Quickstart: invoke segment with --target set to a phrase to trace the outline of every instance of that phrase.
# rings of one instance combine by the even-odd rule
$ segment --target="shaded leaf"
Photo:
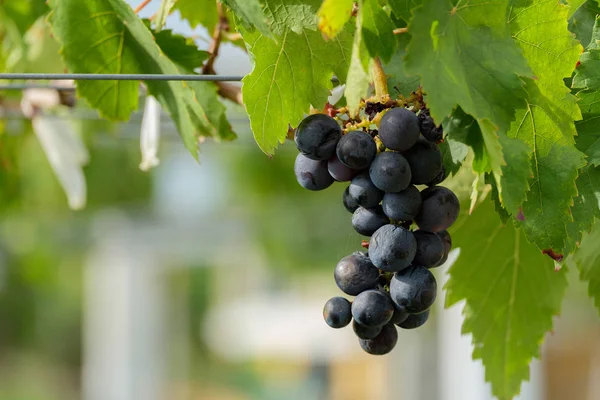
[[[588,0],[569,18],[569,30],[574,33],[583,46],[587,46],[591,40],[592,32],[595,23],[596,17],[600,12],[600,6],[596,0]]]
[[[558,314],[567,284],[565,268],[555,273],[552,261],[526,241],[524,233],[509,223],[505,226],[498,220],[490,201],[484,201],[457,231],[451,233],[456,247],[460,247],[460,255],[449,271],[450,278],[446,286],[446,306],[451,306],[462,300],[467,301],[463,313],[465,317],[462,330],[464,334],[471,333],[474,348],[473,357],[483,361],[486,381],[491,382],[493,395],[502,399],[509,399],[518,394],[522,381],[529,379],[529,363],[533,357],[539,357],[539,346],[546,332],[552,328],[552,317]]]
[[[377,0],[363,0],[362,5],[362,34],[365,45],[371,57],[374,58],[380,56],[383,62],[389,62],[396,49],[397,42],[393,32],[394,25],[389,17],[379,4]]]
[[[588,294],[593,300],[595,306],[600,312],[600,252],[598,252],[598,244],[600,240],[600,225],[596,221],[591,232],[584,237],[580,247],[573,255],[573,260],[576,264],[580,273],[580,279],[588,283]]]
[[[166,56],[170,58],[175,63],[187,70],[192,71],[198,68],[202,67],[204,61],[209,57],[209,53],[198,48],[194,41],[181,35],[175,34],[170,30],[161,30],[160,32],[156,32],[154,35],[156,42]]]
[[[587,161],[595,166],[600,165],[600,92],[581,92],[576,96],[580,99],[578,103],[582,113],[582,119],[575,123],[578,135],[576,142],[576,147],[587,155]]]
[[[219,17],[218,14],[216,1],[212,0],[177,0],[174,7],[175,9],[179,10],[182,18],[188,20],[192,28],[201,25],[211,30],[218,22]]]

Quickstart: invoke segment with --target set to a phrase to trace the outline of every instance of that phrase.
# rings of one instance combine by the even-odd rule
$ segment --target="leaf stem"
[[[151,1],[152,0],[144,0],[134,9],[134,13],[136,13],[136,14],[143,10]]]
[[[408,28],[404,27],[405,28],[397,28],[393,30],[393,33],[396,35],[406,33],[408,32]]]
[[[389,96],[388,88],[387,83],[387,77],[384,71],[379,57],[376,57],[372,60],[374,61],[372,71],[372,75],[374,83],[376,97],[380,100],[384,98]]]

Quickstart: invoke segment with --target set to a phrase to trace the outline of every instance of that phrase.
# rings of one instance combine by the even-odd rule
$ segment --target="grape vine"
[[[544,1],[540,0],[410,0],[145,0],[132,6],[123,0],[57,0],[24,2],[13,0],[0,3],[0,66],[7,71],[139,74],[218,74],[222,43],[228,43],[247,53],[253,65],[240,86],[224,82],[78,81],[76,94],[105,119],[125,122],[139,107],[139,87],[141,83],[172,118],[185,146],[195,158],[205,137],[225,142],[237,136],[227,119],[227,107],[244,105],[257,146],[272,157],[280,145],[294,140],[300,152],[293,167],[299,184],[314,192],[349,181],[340,202],[353,215],[348,224],[369,240],[339,262],[333,275],[341,291],[355,300],[333,297],[323,309],[326,322],[335,329],[351,324],[365,352],[385,354],[397,344],[397,328],[414,329],[425,323],[436,294],[435,267],[445,262],[452,245],[460,250],[445,287],[445,305],[465,302],[463,333],[471,333],[475,358],[481,359],[496,398],[513,398],[528,377],[531,358],[539,356],[539,346],[559,309],[566,287],[566,267],[577,268],[596,306],[600,309],[600,262],[594,242],[598,230],[600,179],[600,82],[597,65],[600,58],[600,8],[597,0]],[[201,51],[194,40],[164,28],[174,10],[193,27],[205,27],[209,44]],[[56,60],[14,35],[44,28],[44,49],[63,48]],[[147,20],[137,15],[155,2],[159,11]],[[342,99],[331,100],[332,93],[343,93]]]

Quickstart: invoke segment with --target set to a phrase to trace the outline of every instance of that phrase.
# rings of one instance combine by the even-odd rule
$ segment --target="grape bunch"
[[[294,167],[297,180],[302,187],[315,191],[326,189],[335,182],[350,182],[343,195],[343,205],[352,214],[352,226],[360,234],[371,238],[363,242],[366,252],[358,251],[341,259],[334,270],[335,282],[342,292],[355,298],[351,301],[343,297],[333,297],[325,304],[323,315],[327,324],[333,328],[341,328],[351,324],[363,350],[374,355],[388,354],[395,346],[398,339],[397,327],[408,329],[418,328],[426,322],[437,293],[436,279],[430,270],[446,262],[452,243],[447,229],[458,219],[459,201],[451,190],[437,185],[447,178],[438,144],[443,139],[442,127],[437,127],[424,106],[417,113],[400,105],[381,110],[376,129],[369,129],[372,125],[358,129],[342,129],[349,122],[323,114],[312,114],[305,118],[296,129],[294,139],[299,152]]]

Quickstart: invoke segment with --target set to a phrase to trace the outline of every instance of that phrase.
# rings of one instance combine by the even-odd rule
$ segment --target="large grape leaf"
[[[423,89],[428,95],[428,105],[435,120],[440,121],[458,105],[467,113],[475,117],[480,126],[485,150],[489,161],[488,167],[493,171],[498,183],[504,161],[497,133],[507,131],[514,118],[515,108],[524,104],[523,100],[526,95],[520,76],[531,76],[532,73],[506,28],[505,14],[508,3],[504,1],[475,0],[457,8],[451,0],[425,0],[422,7],[416,9],[408,28],[412,38],[407,49],[406,69],[409,74],[420,75]]]
[[[311,105],[317,108],[324,106],[332,86],[331,79],[333,73],[344,83],[350,58],[352,34],[345,31],[332,40],[326,42],[319,31],[304,30],[301,35],[288,30],[275,42],[256,32],[243,31],[242,33],[254,60],[254,69],[243,80],[243,98],[256,142],[265,153],[272,154],[279,143],[283,143],[288,131],[288,124],[296,125],[309,110]]]
[[[175,9],[179,10],[182,18],[187,19],[190,24],[194,29],[198,24],[210,29],[218,22],[217,2],[213,0],[177,0],[174,7]]]
[[[596,22],[593,28],[591,40],[585,51],[579,58],[579,63],[572,81],[572,88],[586,90],[600,90],[600,46],[598,42],[600,39],[600,20],[596,18]]]
[[[263,14],[262,7],[259,0],[221,0],[225,4],[235,13],[236,17],[240,18],[246,25],[255,27],[260,32],[264,35],[272,38],[272,34],[267,22],[265,15]]]
[[[523,141],[515,138],[511,138],[502,133],[500,136],[500,142],[503,148],[506,165],[502,167],[503,173],[501,179],[501,184],[503,189],[501,197],[501,203],[508,212],[514,215],[518,213],[520,207],[526,199],[526,196],[529,189],[529,182],[533,177],[533,173],[530,160],[530,149]]]
[[[533,178],[530,182],[526,202],[522,205],[524,218],[521,223],[529,241],[535,243],[540,249],[551,249],[558,254],[568,250],[565,225],[573,220],[569,209],[577,193],[575,182],[577,171],[585,165],[584,155],[574,147],[574,137],[576,133],[574,122],[582,117],[574,98],[564,83],[564,78],[570,76],[579,58],[581,47],[567,29],[567,19],[568,7],[554,1],[541,1],[533,4],[528,0],[512,0],[509,9],[509,23],[513,37],[522,50],[537,78],[527,82],[528,97],[525,106],[517,110],[517,120],[512,124],[508,136],[521,139],[528,144],[532,155]],[[523,196],[522,192],[523,186],[512,186],[518,190],[512,195],[518,198]],[[513,179],[513,175],[506,178]]]
[[[574,33],[583,46],[587,46],[591,39],[593,29],[597,15],[600,14],[600,7],[597,0],[587,0],[582,6],[578,8],[574,14],[569,18],[569,30]]]
[[[580,279],[588,283],[588,295],[592,298],[597,309],[600,311],[600,252],[598,252],[598,244],[600,240],[600,225],[597,221],[593,226],[591,232],[584,237],[578,250],[573,254],[572,259],[578,267],[580,274]]]
[[[193,71],[198,68],[202,67],[204,61],[208,58],[209,54],[208,52],[200,50],[191,38],[188,38],[178,34],[174,34],[172,30],[165,29],[154,33],[154,37],[156,42],[166,56],[170,58],[174,63],[189,71]],[[150,26],[149,22],[144,21]]]
[[[354,0],[324,0],[318,12],[318,27],[324,35],[329,38],[334,38],[343,28],[350,19],[354,3]]]
[[[397,39],[398,43],[397,48],[389,63],[384,64],[384,69],[388,75],[388,87],[391,94],[394,90],[406,97],[409,97],[411,92],[416,90],[420,85],[420,78],[416,75],[407,75],[405,68],[405,63],[404,59],[406,52],[406,47],[410,39],[410,35],[406,34],[398,35]]]
[[[460,255],[449,271],[450,278],[446,286],[446,307],[451,306],[462,300],[466,301],[463,313],[465,317],[462,333],[471,333],[474,348],[473,357],[482,360],[485,367],[485,379],[491,383],[493,395],[501,399],[510,399],[518,393],[522,381],[529,379],[529,363],[533,357],[539,357],[539,347],[545,333],[552,328],[552,317],[559,313],[562,299],[567,285],[565,269],[555,272],[552,262],[527,241],[523,232],[517,229],[510,223],[503,225],[495,213],[491,201],[485,200],[452,235],[453,243],[460,248]]]
[[[308,29],[313,30],[317,29],[317,13],[321,4],[321,0],[265,0],[264,12],[269,22],[270,27],[275,35],[280,35],[289,30],[301,35],[304,29]]]
[[[63,55],[67,65],[72,72],[85,73],[94,72],[168,74],[177,74],[181,71],[161,50],[150,31],[135,14],[129,5],[120,0],[53,0],[49,3],[52,9],[50,18],[56,37],[63,43]],[[198,135],[220,137],[229,135],[231,131],[222,129],[219,115],[210,116],[218,120],[220,124],[213,124],[202,105],[195,97],[195,93],[185,82],[167,81],[145,81],[150,94],[157,98],[173,119],[186,146],[195,158],[197,156],[198,144]],[[113,119],[126,119],[137,106],[139,81],[81,81],[78,85],[78,93],[104,116]],[[207,90],[205,102],[218,102],[218,97]]]
[[[424,2],[420,0],[387,0],[387,2],[396,17],[402,19],[406,22],[409,22],[411,18],[411,11],[415,9],[415,8]]]
[[[570,248],[576,249],[580,244],[583,233],[591,231],[594,219],[600,217],[600,210],[599,206],[600,196],[600,167],[596,167],[588,165],[579,171],[579,175],[576,181],[576,185],[578,190],[578,196],[574,198],[574,203],[571,209],[573,220],[567,224],[568,239]]]
[[[362,31],[363,41],[371,57],[375,58],[379,56],[383,62],[389,62],[396,49],[397,41],[393,32],[394,25],[387,13],[383,9],[379,4],[377,0],[363,0],[359,7],[362,7]]]

